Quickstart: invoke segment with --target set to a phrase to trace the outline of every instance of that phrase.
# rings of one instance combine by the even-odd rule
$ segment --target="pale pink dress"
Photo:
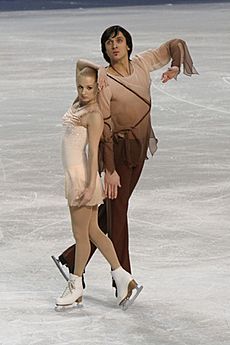
[[[87,128],[81,125],[79,126],[81,117],[90,112],[100,112],[97,103],[80,107],[78,103],[74,103],[66,113],[63,118],[63,124],[65,127],[62,143],[62,160],[65,173],[65,196],[68,201],[68,206],[78,206],[79,204],[81,194],[87,185],[88,181],[87,161],[88,159],[87,149],[88,141]],[[97,205],[103,202],[103,190],[99,175],[97,174],[95,191],[91,200],[85,206],[90,206]]]

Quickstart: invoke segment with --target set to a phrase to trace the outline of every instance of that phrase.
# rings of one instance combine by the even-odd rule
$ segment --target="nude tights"
[[[75,255],[75,264],[74,275],[82,276],[84,270],[89,257],[91,248],[90,241],[97,247],[108,262],[113,270],[120,266],[117,256],[112,243],[110,239],[101,231],[98,225],[98,206],[94,206],[90,207],[86,206],[80,207],[69,206],[71,218],[72,229],[75,240],[77,243]]]

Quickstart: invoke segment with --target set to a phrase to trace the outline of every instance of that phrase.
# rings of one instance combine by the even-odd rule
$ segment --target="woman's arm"
[[[89,67],[94,69],[97,70],[101,67],[100,65],[96,64],[95,63],[85,59],[79,59],[76,64],[76,72],[77,74],[83,69],[86,67]]]
[[[110,105],[112,96],[110,87],[106,87],[99,92],[98,99],[99,105],[103,115],[104,121],[104,125],[103,134],[101,139],[102,151],[102,163],[103,169],[105,173],[104,178],[104,182],[105,194],[109,199],[113,199],[117,197],[118,192],[118,188],[121,187],[120,178],[115,169],[114,155],[113,146],[113,129],[112,131],[113,126],[111,117],[110,112]]]
[[[77,81],[77,77],[80,71],[86,67],[89,67],[94,69],[98,71],[97,82],[99,90],[100,90],[108,85],[107,77],[106,72],[106,68],[101,65],[95,63],[88,60],[83,59],[79,59],[76,64],[76,79]]]
[[[98,148],[100,139],[103,129],[103,121],[102,117],[100,113],[95,112],[89,114],[87,120],[88,142],[88,167],[87,165],[88,179],[87,184],[85,189],[81,196],[81,200],[80,205],[81,206],[87,203],[92,198],[95,188],[96,184],[96,180],[98,169]]]

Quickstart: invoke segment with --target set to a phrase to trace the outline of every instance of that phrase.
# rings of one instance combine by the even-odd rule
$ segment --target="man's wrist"
[[[168,69],[171,70],[172,70],[176,72],[180,72],[180,68],[179,67],[175,65],[176,66],[172,66]]]

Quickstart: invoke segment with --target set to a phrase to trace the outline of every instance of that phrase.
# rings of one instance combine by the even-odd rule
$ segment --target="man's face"
[[[110,59],[111,64],[113,64],[120,61],[124,59],[128,59],[128,51],[129,49],[126,42],[126,38],[124,36],[121,32],[118,32],[117,36],[113,37],[111,36],[105,43],[106,52],[108,56]]]

